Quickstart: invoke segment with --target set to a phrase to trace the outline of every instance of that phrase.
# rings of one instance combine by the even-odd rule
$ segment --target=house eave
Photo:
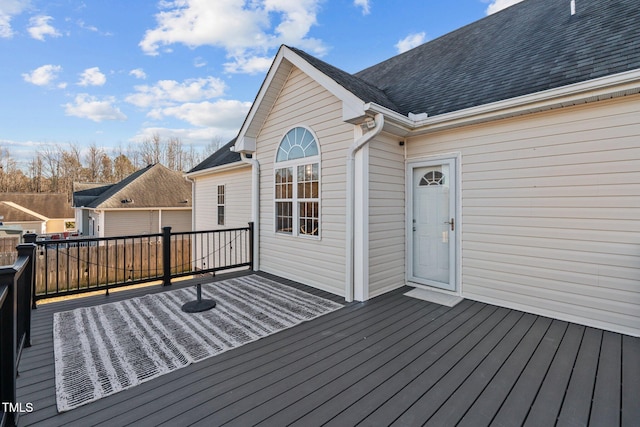
[[[222,165],[193,172],[184,174],[184,177],[190,179],[199,178],[210,174],[229,171],[249,167],[249,165],[241,161],[237,161],[239,162],[235,162]]]
[[[517,97],[430,117],[420,120],[413,120],[399,113],[379,105],[371,103],[365,105],[365,109],[369,114],[382,113],[386,116],[385,131],[404,137],[420,135],[437,131],[533,113],[636,94],[640,93],[640,69],[621,73]]]

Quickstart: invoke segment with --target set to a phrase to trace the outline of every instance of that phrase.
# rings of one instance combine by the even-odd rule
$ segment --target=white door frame
[[[406,281],[410,286],[423,287],[433,290],[461,295],[461,244],[461,216],[460,212],[461,202],[461,190],[460,153],[448,153],[440,155],[408,160],[406,164],[405,183],[407,196],[405,209],[406,219]],[[413,186],[413,175],[414,169],[419,168],[440,165],[446,162],[450,162],[455,167],[451,174],[451,179],[454,180],[455,188],[453,196],[454,204],[454,211],[452,216],[455,222],[455,232],[452,240],[453,246],[450,251],[450,279],[454,285],[454,291],[429,286],[428,281],[417,280],[413,276],[414,247],[413,242],[413,205],[414,201]]]

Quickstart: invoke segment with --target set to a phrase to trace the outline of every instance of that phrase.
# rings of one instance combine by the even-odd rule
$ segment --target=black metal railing
[[[35,244],[27,243],[18,246],[18,257],[14,265],[0,267],[0,402],[2,402],[2,417],[0,421],[0,426],[13,426],[16,422],[16,416],[19,412],[16,400],[16,384],[18,365],[23,347],[30,347],[31,309],[33,303],[32,287],[34,275],[34,264]]]
[[[253,225],[242,228],[171,233],[171,227],[163,227],[163,233],[101,238],[74,238],[62,240],[45,240],[37,242],[35,284],[34,297],[39,299],[99,290],[107,290],[117,287],[156,281],[169,285],[172,279],[199,273],[215,272],[223,270],[253,266]]]

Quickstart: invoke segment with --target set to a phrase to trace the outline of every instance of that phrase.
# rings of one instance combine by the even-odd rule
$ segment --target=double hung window
[[[225,185],[218,185],[217,188],[217,225],[225,225]]]
[[[275,179],[275,212],[276,232],[298,236],[320,236],[320,181],[319,148],[314,136],[309,130],[301,127],[296,127],[288,132],[281,141],[276,156]]]

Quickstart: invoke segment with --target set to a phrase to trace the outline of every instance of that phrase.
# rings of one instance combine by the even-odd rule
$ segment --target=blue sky
[[[187,0],[133,1],[111,0],[0,0],[0,94],[0,146],[21,162],[27,161],[38,147],[71,144],[82,148],[95,144],[108,150],[137,144],[156,133],[162,138],[179,137],[183,143],[202,148],[213,140],[226,141],[235,136],[261,84],[279,45],[284,43],[300,48],[346,71],[356,72],[417,45],[440,36],[521,0],[405,0],[401,2],[377,0]]]

